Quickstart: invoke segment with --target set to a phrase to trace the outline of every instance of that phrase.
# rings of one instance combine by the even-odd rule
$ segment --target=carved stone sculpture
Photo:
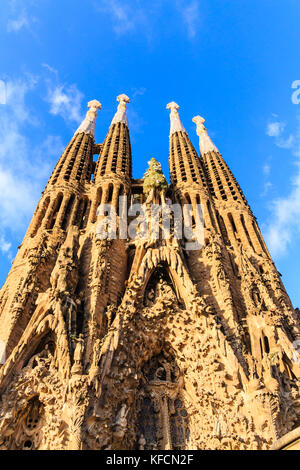
[[[171,185],[167,184],[159,163],[152,159],[143,179],[132,178],[132,154],[126,110],[130,98],[122,94],[117,97],[119,105],[102,145],[94,142],[95,121],[101,106],[97,100],[90,101],[87,115],[62,154],[47,184],[8,277],[0,292],[0,425],[0,449],[151,450],[215,449],[228,450],[268,449],[286,442],[284,436],[299,436],[300,404],[299,382],[300,370],[299,348],[300,340],[299,309],[294,309],[281,281],[244,194],[204,127],[204,118],[194,117],[200,142],[200,151],[198,155],[180,119],[177,103],[172,102],[167,105],[170,112],[169,161]],[[119,196],[127,196],[128,204],[139,201],[148,216],[153,202],[171,208],[176,203],[182,213],[186,203],[191,209],[192,224],[195,228],[199,204],[204,218],[203,243],[190,250],[184,237],[176,237],[181,222],[174,215],[170,222],[170,237],[164,237],[162,219],[157,218],[158,237],[153,236],[146,221],[144,236],[131,239],[126,231],[131,221],[130,216],[124,226]],[[115,238],[109,230],[101,240],[98,229],[103,220],[102,204],[107,204],[116,213]]]

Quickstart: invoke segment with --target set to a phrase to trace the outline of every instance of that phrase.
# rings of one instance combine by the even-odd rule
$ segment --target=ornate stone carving
[[[171,126],[170,131],[170,135],[175,134],[173,133],[181,131],[186,133],[185,129],[182,124],[178,113],[179,106],[176,102],[171,102],[167,104],[166,109],[171,110],[170,117]]]
[[[94,138],[95,130],[95,123],[97,116],[97,111],[101,109],[102,107],[101,102],[100,104],[98,100],[93,100],[88,103],[88,107],[90,108],[86,115],[86,117],[77,130],[74,135],[74,137],[78,134],[82,133],[93,136]]]
[[[122,94],[117,97],[117,101],[119,102],[118,109],[113,119],[111,124],[123,123],[127,126],[128,126],[128,122],[126,112],[127,103],[131,102],[129,98],[126,94]]]
[[[201,155],[203,155],[208,152],[214,151],[218,152],[217,148],[213,143],[207,133],[207,129],[204,126],[205,119],[198,115],[199,116],[195,116],[192,120],[197,126],[197,134],[199,137],[199,143]]]
[[[169,102],[171,124],[170,141],[171,186],[167,184],[159,163],[152,160],[144,179],[136,180],[131,177],[131,152],[126,108],[129,98],[120,94],[118,109],[103,145],[94,143],[95,116],[102,105],[96,101],[89,102],[90,112],[63,153],[48,183],[0,296],[0,338],[6,350],[6,361],[0,368],[0,449],[95,449],[100,450],[267,449],[279,438],[299,425],[300,413],[299,311],[294,310],[262,238],[256,221],[240,188],[229,168],[207,134],[203,118],[195,117],[202,158],[198,156],[180,120],[177,103]],[[198,204],[202,204],[204,216],[204,246],[196,250],[187,251],[185,241],[175,238],[175,220],[169,238],[146,236],[133,240],[123,238],[100,240],[96,229],[96,211],[100,204],[111,202],[117,209],[119,195],[132,195],[143,203],[148,214],[152,203],[192,204],[194,215]],[[98,162],[94,163],[94,151],[100,151]]]

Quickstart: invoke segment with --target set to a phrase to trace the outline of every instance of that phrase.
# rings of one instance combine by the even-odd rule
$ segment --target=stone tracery
[[[197,154],[180,120],[176,103],[171,102],[170,166],[172,186],[168,186],[158,163],[153,158],[143,181],[131,178],[131,150],[126,112],[127,95],[119,95],[119,106],[104,143],[100,145],[94,143],[94,125],[100,102],[90,102],[91,110],[67,147],[49,181],[0,296],[0,338],[7,345],[7,361],[0,368],[0,449],[268,449],[278,438],[300,425],[299,360],[297,349],[300,336],[298,311],[294,310],[261,236],[257,224],[241,190],[218,150],[208,137],[202,118],[195,119],[200,139],[201,159]],[[118,208],[117,196],[122,193],[142,202],[147,210],[153,202],[191,202],[195,215],[196,205],[201,201],[204,207],[205,243],[201,249],[187,252],[182,241],[174,238],[174,228],[170,239],[98,240],[95,227],[97,207],[102,202],[111,202]],[[98,163],[93,166],[93,153],[99,153]]]

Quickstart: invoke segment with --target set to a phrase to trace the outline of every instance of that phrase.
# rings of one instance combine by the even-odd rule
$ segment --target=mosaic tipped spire
[[[124,94],[122,94],[117,97],[117,100],[119,103],[117,111],[113,119],[111,124],[122,123],[124,123],[128,128],[128,121],[126,113],[127,105],[130,101],[129,97]]]
[[[93,136],[94,138],[95,130],[95,123],[97,116],[97,111],[101,109],[102,107],[101,103],[97,100],[93,100],[88,103],[89,111],[87,111],[85,119],[83,121],[77,130],[74,135],[75,136],[78,134],[82,133]]]
[[[218,152],[217,148],[211,140],[207,133],[207,130],[204,125],[205,119],[198,115],[191,120],[196,124],[197,128],[196,131],[199,138],[200,152],[202,156],[206,153],[213,151]]]
[[[178,111],[179,107],[178,103],[172,102],[171,102],[167,104],[166,109],[167,109],[171,110],[170,115],[170,136],[176,132],[183,131],[181,132],[186,132],[184,127],[182,123],[181,122]]]

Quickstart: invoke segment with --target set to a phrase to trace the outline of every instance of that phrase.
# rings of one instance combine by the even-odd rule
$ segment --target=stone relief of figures
[[[129,410],[126,404],[124,402],[121,407],[117,414],[115,423],[114,424],[114,428],[113,433],[116,438],[122,439],[124,436],[126,432],[127,426],[127,417]]]
[[[63,405],[63,387],[58,375],[56,361],[52,349],[52,345],[48,342],[39,353],[33,354],[26,365],[14,376],[14,380],[1,397],[0,430],[0,449],[17,449],[21,450],[48,449],[61,445],[63,437],[60,432],[59,428],[61,421],[59,408]],[[56,426],[49,416],[56,418]]]
[[[74,337],[74,341],[76,345],[75,348],[73,358],[73,365],[71,371],[72,374],[78,374],[82,373],[83,367],[84,344],[84,341],[83,334],[79,334],[79,336],[78,337]]]
[[[172,283],[167,273],[163,269],[159,269],[157,273],[158,274],[154,273],[154,277],[151,278],[149,282],[145,291],[144,298],[144,302],[145,306],[150,307],[157,301],[162,298],[171,302],[176,302],[177,297],[172,286]]]
[[[203,256],[207,259],[211,266],[210,280],[211,282],[213,292],[216,298],[222,298],[222,302],[220,305],[223,311],[223,316],[229,330],[238,337],[239,326],[237,322],[237,314],[234,307],[231,282],[225,267],[224,259],[222,251],[222,243],[220,235],[216,234],[211,234],[208,242],[205,246],[203,250],[204,251]]]
[[[141,406],[138,424],[140,437],[138,443],[140,446],[142,441],[145,449],[182,449],[186,448],[189,432],[185,420],[187,413],[183,410],[177,413],[179,407],[183,406],[181,401],[177,398],[183,385],[183,382],[178,368],[171,358],[170,354],[167,350],[160,356],[152,359],[146,367],[145,373],[146,375],[145,388],[142,394]]]
[[[77,263],[78,241],[78,228],[75,225],[69,232],[65,241],[60,250],[56,264],[51,274],[50,280],[52,289],[55,296],[59,297],[63,295],[66,297],[72,297],[78,281],[78,267]]]

